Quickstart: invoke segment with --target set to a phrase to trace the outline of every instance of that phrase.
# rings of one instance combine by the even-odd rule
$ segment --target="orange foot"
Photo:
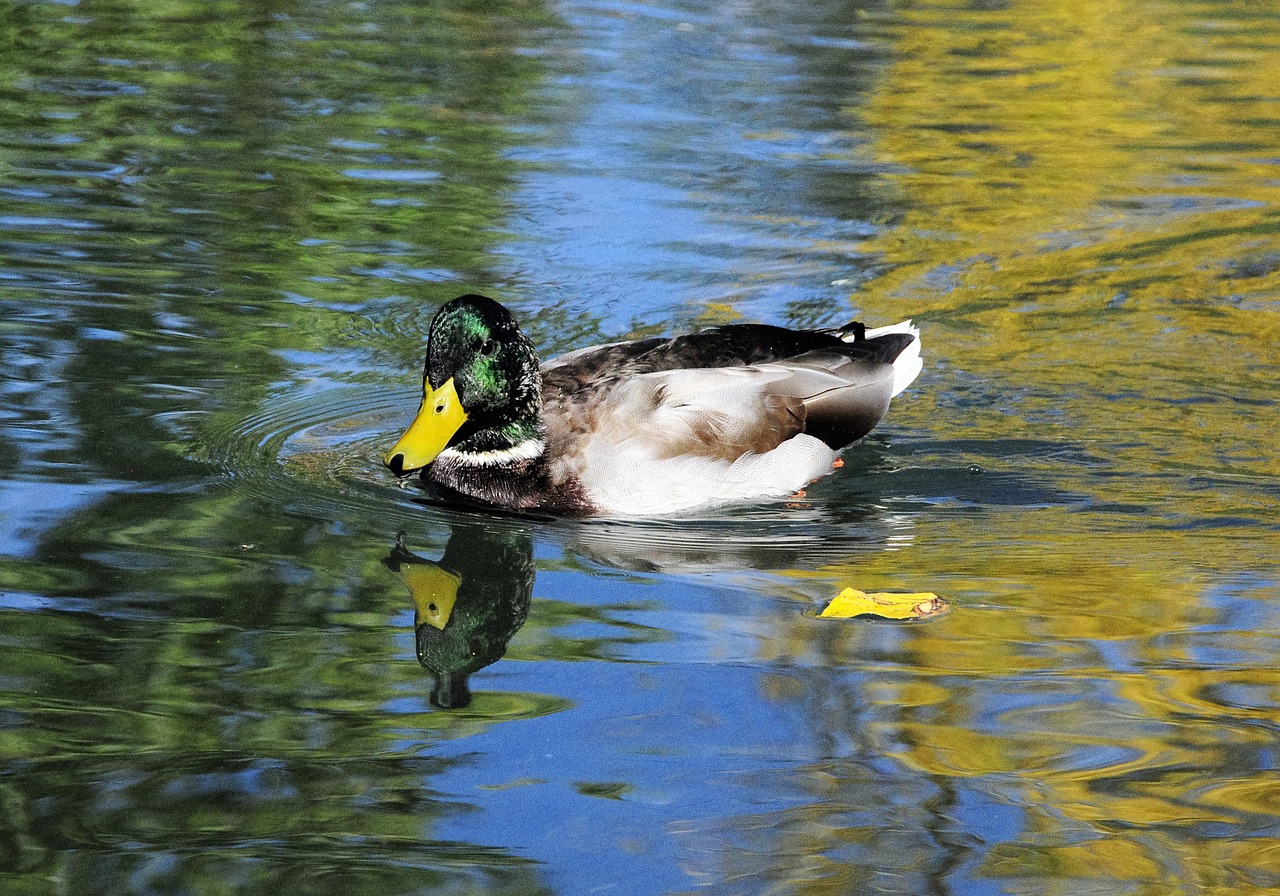
[[[843,467],[845,463],[842,458],[836,458],[832,463],[832,469],[839,469]]]

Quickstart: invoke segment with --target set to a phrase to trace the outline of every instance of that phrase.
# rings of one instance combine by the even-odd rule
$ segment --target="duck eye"
[[[497,344],[495,340],[489,339],[480,344],[479,351],[482,356],[492,356],[497,350]]]

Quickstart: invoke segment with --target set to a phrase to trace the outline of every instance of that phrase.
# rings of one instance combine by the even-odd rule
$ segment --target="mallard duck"
[[[891,398],[910,385],[921,369],[919,332],[910,322],[873,330],[857,322],[829,330],[798,330],[751,324],[721,326],[674,338],[654,337],[575,350],[540,365],[534,348],[508,309],[488,297],[466,294],[443,305],[430,326],[424,373],[424,397],[414,421],[384,459],[398,478],[420,471],[423,480],[467,499],[507,509],[538,509],[566,515],[649,516],[790,495],[832,470],[840,451],[871,431],[886,412]]]

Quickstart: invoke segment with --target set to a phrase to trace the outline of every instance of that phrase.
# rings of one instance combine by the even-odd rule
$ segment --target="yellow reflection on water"
[[[1280,44],[1275,5],[1049,1],[996,4],[931,3],[902,6],[889,24],[894,57],[872,97],[851,100],[851,112],[869,125],[902,216],[860,247],[889,269],[852,298],[867,320],[923,317],[927,372],[913,391],[897,400],[885,427],[898,450],[884,483],[918,482],[932,466],[976,463],[976,473],[1043,485],[1046,501],[968,507],[954,495],[920,493],[910,538],[893,549],[833,563],[794,578],[864,589],[935,591],[953,600],[957,611],[937,623],[821,641],[802,623],[781,626],[762,652],[863,672],[861,713],[847,735],[939,787],[958,777],[1016,809],[1019,828],[985,855],[979,873],[1019,892],[1263,893],[1276,883],[1275,740],[1280,674],[1275,668],[1280,455],[1274,436],[1280,344],[1280,176],[1274,101]],[[849,850],[869,834],[816,805],[807,821],[792,820],[813,855]],[[821,767],[825,806],[866,787],[863,767]],[[825,713],[813,725],[827,737],[842,723]],[[818,875],[787,892],[824,892]]]

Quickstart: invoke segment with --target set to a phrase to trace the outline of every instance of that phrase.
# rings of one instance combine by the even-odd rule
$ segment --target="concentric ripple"
[[[223,467],[237,486],[291,508],[349,516],[350,510],[365,518],[393,519],[422,511],[409,500],[413,494],[399,487],[382,466],[381,454],[416,406],[417,397],[414,389],[341,386],[270,398],[257,413],[208,430],[198,450],[203,459]]]

